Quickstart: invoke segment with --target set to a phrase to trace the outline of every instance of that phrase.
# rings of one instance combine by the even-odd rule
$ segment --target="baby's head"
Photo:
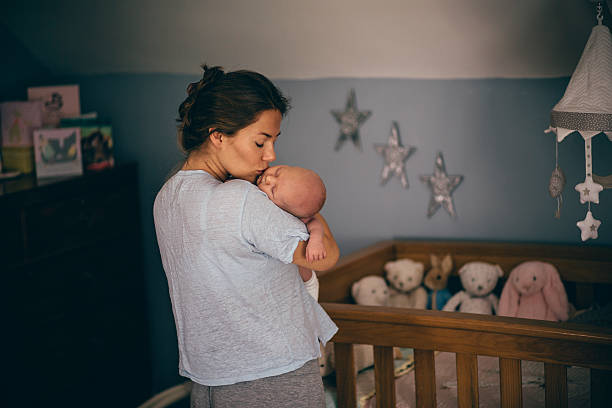
[[[314,171],[299,167],[281,165],[268,168],[259,178],[257,182],[258,187],[279,207],[299,218],[305,218],[313,216],[321,210],[326,198],[326,189],[322,180]]]

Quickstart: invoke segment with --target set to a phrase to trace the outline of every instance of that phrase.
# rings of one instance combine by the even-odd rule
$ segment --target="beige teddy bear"
[[[423,263],[414,261],[406,258],[388,262],[384,265],[387,279],[391,285],[390,290],[389,302],[391,306],[408,308],[425,309],[427,304],[427,293],[422,284],[424,272],[424,267]]]

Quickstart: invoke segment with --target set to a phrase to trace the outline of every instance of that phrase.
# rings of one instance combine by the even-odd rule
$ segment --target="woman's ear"
[[[209,138],[212,144],[217,147],[220,147],[222,143],[223,134],[219,131],[212,128],[210,128],[209,131]]]

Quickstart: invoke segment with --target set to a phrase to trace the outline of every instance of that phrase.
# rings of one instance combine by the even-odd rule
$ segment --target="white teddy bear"
[[[389,302],[391,306],[398,307],[425,309],[427,304],[427,293],[422,284],[424,272],[424,267],[423,263],[414,261],[410,259],[399,259],[401,260],[387,262],[384,267],[387,279],[391,285],[390,290]]]
[[[362,278],[358,281],[352,284],[351,291],[352,296],[356,303],[360,305],[375,306],[389,306],[389,294],[388,287],[385,281],[381,276],[375,275],[369,275]]]
[[[443,308],[443,311],[455,311],[459,306],[459,312],[471,313],[490,314],[496,313],[499,301],[496,295],[491,293],[495,288],[499,278],[503,276],[503,271],[499,265],[482,262],[471,262],[464,265],[459,271],[461,282],[464,289],[451,297]]]

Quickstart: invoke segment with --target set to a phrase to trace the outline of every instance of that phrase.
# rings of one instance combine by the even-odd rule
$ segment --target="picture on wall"
[[[79,175],[83,173],[81,149],[81,137],[80,128],[73,128],[49,129],[39,129],[34,132],[34,145],[36,176],[39,178],[74,175]]]
[[[28,88],[28,100],[41,100],[43,104],[43,127],[58,127],[61,118],[68,117],[72,117],[80,115],[80,108],[79,85],[63,85],[60,86],[32,87]]]

